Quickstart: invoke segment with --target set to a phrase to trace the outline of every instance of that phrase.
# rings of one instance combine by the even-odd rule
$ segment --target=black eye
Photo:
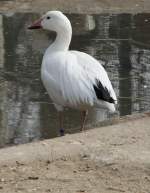
[[[50,16],[47,16],[47,19],[50,19]]]

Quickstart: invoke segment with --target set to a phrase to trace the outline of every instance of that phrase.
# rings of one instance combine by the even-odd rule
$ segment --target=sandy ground
[[[44,12],[48,10],[53,10],[55,9],[63,11],[67,13],[67,12],[76,13],[123,13],[134,13],[145,12],[149,12],[150,8],[150,1],[148,0],[124,0],[126,1],[120,0],[70,0],[22,0],[1,0],[0,3],[0,11],[15,11],[20,12],[24,11],[31,12],[29,11],[36,12]]]
[[[147,114],[139,117],[132,118],[127,121],[124,120],[117,124],[110,126],[93,129],[86,132],[66,136],[59,138],[12,147],[6,148],[0,150],[0,192],[5,193],[25,193],[29,192],[44,193],[50,192],[57,193],[79,193],[83,192],[88,193],[150,193],[150,136],[150,116]]]

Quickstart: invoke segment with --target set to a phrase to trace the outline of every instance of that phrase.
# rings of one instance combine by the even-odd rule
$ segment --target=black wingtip
[[[115,100],[110,96],[110,93],[106,87],[104,87],[100,81],[96,79],[96,84],[94,85],[93,86],[95,93],[98,99],[101,100],[111,103],[115,104]]]

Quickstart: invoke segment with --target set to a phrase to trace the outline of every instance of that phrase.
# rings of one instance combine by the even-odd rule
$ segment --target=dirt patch
[[[0,150],[0,192],[5,193],[14,193],[18,192],[23,193],[31,192],[42,193],[52,192],[59,193],[100,193],[98,192],[107,193],[148,193],[150,189],[150,142],[149,138],[150,134],[150,124],[149,113],[141,116],[129,117],[129,120],[126,119],[115,125],[90,130],[84,133],[80,133],[54,139],[6,148]]]
[[[89,193],[100,193],[98,192],[109,193],[127,192],[134,193],[148,193],[150,189],[150,166],[145,166],[133,165],[129,164],[125,165],[113,163],[114,164],[108,164],[101,162],[92,162],[89,158],[85,157],[81,157],[77,160],[64,159],[53,162],[51,162],[48,160],[44,162],[42,161],[34,162],[31,164],[22,164],[18,163],[12,167],[6,166],[1,167],[0,171],[1,175],[0,182],[0,192],[4,193],[9,192],[14,193],[18,192],[25,193],[29,192],[44,193],[51,192],[55,193],[59,192],[64,193],[82,193],[80,192]]]

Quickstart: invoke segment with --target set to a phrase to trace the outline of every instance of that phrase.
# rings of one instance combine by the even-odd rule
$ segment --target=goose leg
[[[59,111],[58,115],[59,113],[59,129],[60,127],[59,131],[61,136],[64,136],[63,121],[63,115],[62,111]]]
[[[86,111],[82,111],[82,115],[81,124],[81,131],[84,131],[85,123],[88,113],[87,109]]]

